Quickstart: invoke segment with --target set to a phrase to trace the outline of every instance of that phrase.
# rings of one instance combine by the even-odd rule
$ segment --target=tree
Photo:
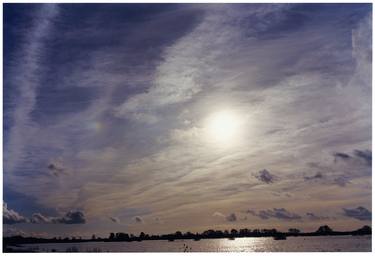
[[[295,228],[291,228],[287,231],[289,231],[289,233],[294,234],[299,234],[300,232],[300,230]]]
[[[331,228],[327,225],[323,225],[325,226],[320,226],[318,230],[317,229],[316,233],[323,234],[328,234],[333,232]]]
[[[144,239],[145,237],[145,233],[143,232],[141,232],[139,236],[140,239]]]
[[[116,239],[115,238],[115,234],[114,233],[110,233],[109,239],[112,240]]]
[[[237,236],[238,232],[236,229],[232,229],[231,231],[231,235],[235,236],[236,234]]]

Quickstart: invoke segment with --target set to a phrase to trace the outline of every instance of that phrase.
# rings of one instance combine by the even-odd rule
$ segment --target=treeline
[[[181,239],[192,239],[196,240],[205,239],[228,238],[255,237],[276,237],[281,235],[286,236],[311,236],[334,235],[370,235],[372,231],[370,226],[365,226],[357,230],[353,231],[333,231],[329,226],[325,225],[318,228],[318,230],[314,232],[309,232],[303,233],[298,229],[293,228],[288,230],[288,232],[281,232],[275,229],[257,229],[251,230],[246,228],[238,230],[235,229],[222,231],[220,230],[207,230],[201,233],[195,233],[189,232],[183,233],[179,231],[170,234],[156,235],[149,235],[141,232],[139,236],[134,236],[133,234],[121,233],[111,233],[107,241],[132,241],[155,240],[167,240],[171,241]]]
[[[171,241],[181,239],[191,239],[195,240],[206,239],[229,238],[252,237],[276,237],[281,235],[284,236],[319,236],[332,235],[330,236],[339,235],[371,235],[371,227],[366,226],[354,231],[333,231],[328,225],[319,227],[315,232],[302,233],[299,229],[289,229],[288,232],[281,232],[275,229],[255,229],[251,230],[246,228],[238,230],[235,229],[222,231],[220,230],[207,230],[201,233],[195,233],[189,232],[183,233],[179,231],[170,234],[154,235],[150,235],[142,232],[137,236],[133,234],[121,233],[110,233],[108,238],[97,237],[94,235],[89,239],[83,239],[79,237],[53,238],[45,238],[25,237],[19,236],[5,237],[3,238],[4,248],[8,245],[28,244],[39,243],[61,243],[84,242],[96,241],[101,242],[114,242],[116,241],[127,242],[149,240],[167,240]]]

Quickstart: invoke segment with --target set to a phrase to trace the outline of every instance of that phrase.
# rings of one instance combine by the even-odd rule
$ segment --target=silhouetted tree
[[[234,236],[235,236],[239,233],[238,232],[236,229],[232,229],[231,231],[231,235]]]
[[[299,234],[300,232],[300,230],[295,228],[290,228],[288,231],[289,233],[294,234]]]
[[[327,225],[323,225],[325,226],[320,226],[318,230],[317,229],[316,233],[323,234],[329,234],[333,232],[331,228]]]
[[[372,230],[370,226],[366,225],[361,228],[353,232],[354,235],[370,235],[372,232]]]
[[[115,238],[115,234],[114,233],[110,233],[109,240],[114,240]]]

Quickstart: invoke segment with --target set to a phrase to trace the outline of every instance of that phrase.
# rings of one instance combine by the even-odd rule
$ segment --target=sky
[[[46,237],[59,236],[96,236],[108,237],[110,232],[163,234],[178,231],[201,232],[208,229],[273,228],[286,231],[290,227],[312,232],[325,223],[335,230],[352,230],[371,224],[371,175],[372,157],[371,138],[372,4],[4,4],[3,101],[4,112],[3,189],[4,193],[3,210],[4,235],[20,234]]]

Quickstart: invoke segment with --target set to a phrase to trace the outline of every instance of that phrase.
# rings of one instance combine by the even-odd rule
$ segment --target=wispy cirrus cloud
[[[5,172],[13,172],[16,167],[29,158],[29,152],[25,152],[26,144],[35,133],[38,125],[34,123],[30,115],[34,109],[37,101],[37,91],[40,86],[43,73],[45,69],[42,63],[44,56],[44,49],[48,47],[46,42],[46,38],[53,28],[54,22],[59,13],[59,7],[55,4],[46,4],[41,7],[33,20],[33,25],[32,29],[28,31],[26,38],[20,48],[19,54],[13,63],[10,72],[18,75],[12,80],[6,78],[5,82],[13,85],[17,88],[19,94],[14,103],[15,107],[13,110],[5,109],[12,112],[7,114],[12,122],[12,128],[7,136],[6,143],[7,150],[4,152]]]

